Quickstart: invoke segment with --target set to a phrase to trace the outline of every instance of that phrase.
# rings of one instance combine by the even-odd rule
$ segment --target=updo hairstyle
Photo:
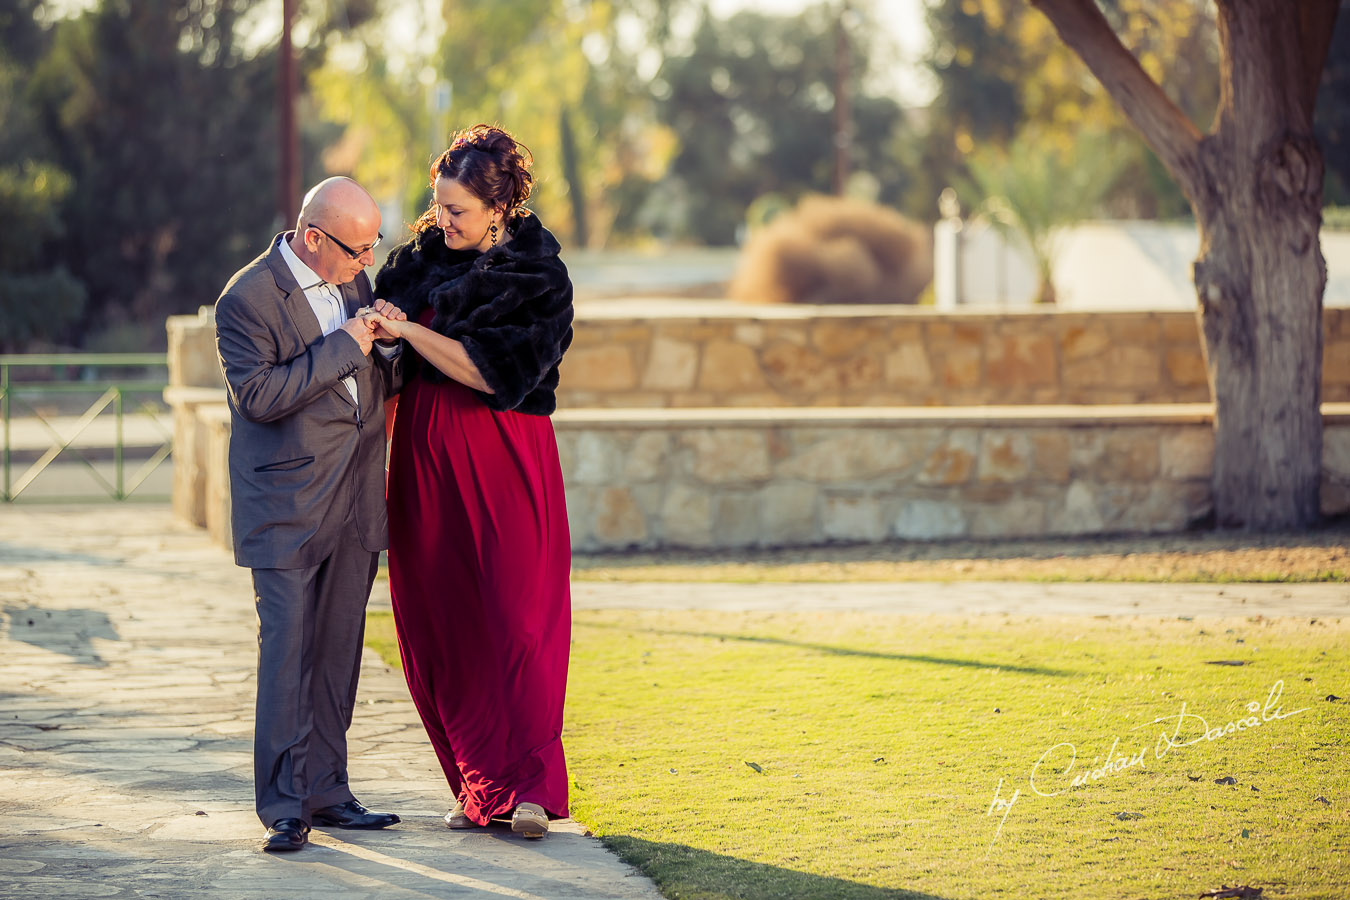
[[[503,208],[507,222],[517,216],[530,214],[522,206],[532,193],[533,177],[529,170],[533,162],[531,152],[502,128],[480,123],[456,134],[449,147],[430,166],[430,181],[433,191],[437,179],[443,177],[460,184],[487,206]],[[429,207],[412,227],[420,234],[436,224],[436,203],[433,197]]]

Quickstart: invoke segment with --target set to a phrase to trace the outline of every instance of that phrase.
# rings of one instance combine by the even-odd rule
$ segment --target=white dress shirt
[[[301,286],[325,336],[340,328],[348,318],[339,287],[325,281],[307,265],[299,259],[283,235],[279,243],[281,252],[297,282]],[[348,376],[341,381],[359,407],[356,382],[354,376]],[[399,346],[387,347],[377,344],[376,348],[388,359],[398,355]],[[365,277],[363,272],[357,277]]]

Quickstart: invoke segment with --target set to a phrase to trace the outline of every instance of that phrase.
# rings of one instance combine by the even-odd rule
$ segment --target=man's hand
[[[368,310],[367,317],[373,324],[375,339],[387,343],[397,340],[401,335],[401,330],[397,323],[407,321],[407,315],[400,310],[397,306],[382,299],[377,299],[373,307],[366,307],[363,311]]]
[[[371,320],[359,315],[344,322],[340,328],[355,339],[360,347],[363,355],[369,355],[373,346],[374,334]]]

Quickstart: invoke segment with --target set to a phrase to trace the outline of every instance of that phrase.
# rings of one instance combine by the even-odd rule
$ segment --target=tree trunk
[[[1324,264],[1319,241],[1323,164],[1312,130],[1312,109],[1340,0],[1216,0],[1222,56],[1220,105],[1212,134],[1203,137],[1120,43],[1094,0],[1031,0],[1051,21],[1063,40],[1081,57],[1176,178],[1194,207],[1202,244],[1194,269],[1202,343],[1216,411],[1213,492],[1217,525],[1269,530],[1306,527],[1318,519],[1322,437],[1320,401]]]
[[[1214,132],[1200,142],[1201,186],[1191,197],[1201,235],[1201,251],[1194,268],[1200,326],[1209,380],[1216,407],[1213,488],[1217,525],[1259,529],[1302,528],[1318,520],[1322,438],[1320,399],[1324,265],[1319,242],[1323,162],[1312,133],[1311,106],[1301,101],[1303,52],[1297,24],[1282,0],[1247,0],[1219,3],[1219,26],[1223,55],[1223,90]]]
[[[1222,527],[1244,527],[1264,530],[1305,527],[1318,519],[1322,437],[1320,398],[1324,264],[1316,237],[1318,218],[1289,197],[1259,197],[1263,184],[1233,182],[1213,209],[1199,210],[1202,250],[1193,268],[1199,301],[1198,315],[1209,381],[1216,406],[1213,486],[1216,523]],[[1299,230],[1311,231],[1311,239],[1289,240]]]
[[[586,247],[590,240],[588,222],[586,191],[580,172],[578,152],[576,146],[575,135],[572,129],[568,107],[564,103],[560,112],[560,128],[561,162],[564,179],[567,184],[573,219],[573,240],[578,247]]]

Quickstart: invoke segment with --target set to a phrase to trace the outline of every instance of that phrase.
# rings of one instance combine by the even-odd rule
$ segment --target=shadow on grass
[[[825,654],[984,669],[995,669],[1023,674],[1059,677],[1070,677],[1081,673],[1035,666],[1026,666],[915,654],[892,653],[815,643],[768,636],[651,628],[635,628],[623,624],[573,621],[573,628],[592,628],[639,632],[667,636],[691,637],[712,640],[771,645],[807,650]]]
[[[664,896],[690,900],[864,900],[948,900],[937,895],[900,888],[883,888],[833,877],[822,876],[709,852],[674,843],[657,843],[625,835],[611,835],[600,839],[610,850],[653,880]]]

